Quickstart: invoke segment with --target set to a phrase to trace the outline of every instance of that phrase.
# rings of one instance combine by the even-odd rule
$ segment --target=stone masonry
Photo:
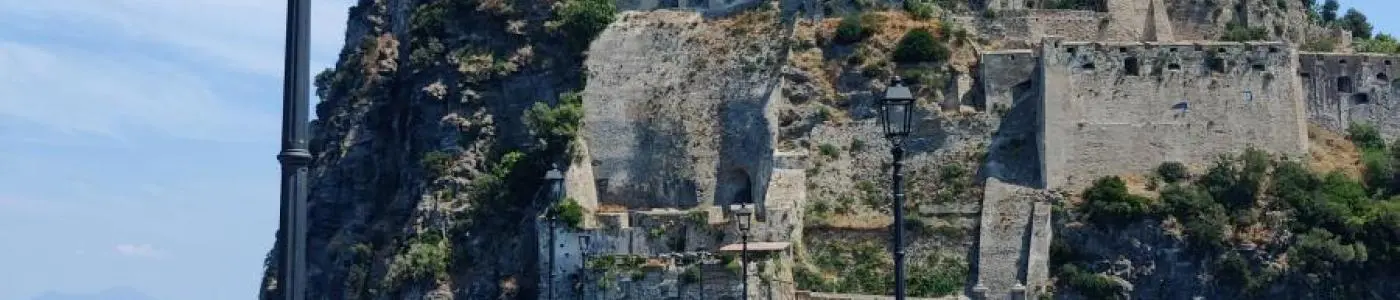
[[[1282,43],[1101,43],[1067,42],[1051,38],[1041,45],[1040,83],[1042,92],[1042,177],[1047,188],[1075,191],[1100,176],[1148,172],[1162,162],[1175,161],[1195,165],[1210,163],[1220,155],[1251,147],[1296,157],[1307,152],[1302,91],[1296,76],[1297,57],[1294,50]]]

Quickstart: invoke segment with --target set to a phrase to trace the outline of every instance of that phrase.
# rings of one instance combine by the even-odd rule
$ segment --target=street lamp
[[[548,299],[553,300],[557,282],[555,277],[556,273],[555,265],[556,255],[555,251],[558,246],[556,244],[556,232],[557,216],[558,212],[555,208],[556,203],[562,196],[562,188],[563,178],[562,174],[558,169],[557,165],[551,165],[551,169],[547,171],[544,179],[550,187],[549,200],[550,205],[546,212],[549,225],[549,282]]]
[[[895,266],[895,300],[905,300],[904,235],[904,226],[903,205],[904,201],[902,169],[903,150],[902,143],[909,134],[912,121],[914,99],[908,87],[903,85],[900,78],[896,76],[886,90],[885,95],[881,102],[883,128],[885,137],[891,141],[893,160],[892,204],[894,212],[894,239],[892,248]]]
[[[591,236],[586,234],[578,234],[579,242],[580,256],[581,260],[580,269],[581,277],[583,282],[580,292],[580,299],[587,299],[586,295],[587,287],[589,282],[588,277],[588,270],[587,266],[588,260],[588,256],[590,248]]]
[[[281,150],[276,157],[281,165],[280,217],[278,277],[277,288],[284,300],[304,300],[307,287],[306,253],[308,222],[307,188],[308,176],[307,166],[312,159],[307,146],[309,138],[308,108],[309,104],[308,93],[309,83],[310,0],[287,0],[286,34],[284,66],[283,109]]]
[[[745,202],[740,204],[730,205],[730,210],[734,213],[741,235],[741,271],[742,277],[743,295],[742,299],[747,300],[748,296],[747,249],[747,244],[751,223],[750,217],[753,213],[749,203]]]

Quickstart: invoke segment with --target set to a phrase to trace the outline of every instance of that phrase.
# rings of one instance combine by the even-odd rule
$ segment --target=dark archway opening
[[[1348,93],[1353,92],[1353,84],[1351,78],[1347,76],[1341,76],[1336,79],[1336,88],[1338,92],[1343,92]]]
[[[716,205],[727,205],[741,203],[753,203],[753,186],[752,181],[748,174],[741,169],[733,169],[724,173],[716,188],[718,197],[723,197],[717,201]]]
[[[1140,76],[1140,64],[1138,59],[1134,57],[1129,57],[1124,59],[1124,69],[1126,74],[1132,76]]]
[[[1356,93],[1351,96],[1351,101],[1353,105],[1361,105],[1370,104],[1371,101],[1367,93]]]

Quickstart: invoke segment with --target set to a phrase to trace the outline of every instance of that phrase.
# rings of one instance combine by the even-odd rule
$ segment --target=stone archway
[[[753,196],[753,181],[748,172],[740,168],[736,168],[723,172],[717,181],[715,205],[722,206],[740,203],[755,203]]]

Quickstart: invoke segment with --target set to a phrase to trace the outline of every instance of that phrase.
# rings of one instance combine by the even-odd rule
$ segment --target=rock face
[[[310,299],[537,299],[548,290],[570,297],[593,291],[610,299],[710,299],[735,296],[741,279],[779,300],[803,288],[884,293],[883,254],[890,223],[912,226],[908,257],[927,294],[955,295],[980,282],[999,298],[1023,287],[1038,295],[1049,279],[1050,204],[1062,198],[1044,188],[1077,189],[1097,176],[1142,171],[1168,159],[1196,163],[1251,145],[1289,154],[1306,153],[1306,122],[1341,131],[1354,122],[1375,122],[1386,136],[1400,135],[1391,61],[1400,57],[1300,52],[1296,44],[1335,35],[1305,20],[1296,1],[1207,2],[1178,0],[1110,1],[1090,11],[1046,9],[1048,1],[970,1],[967,7],[1006,6],[994,13],[950,15],[951,22],[912,19],[902,12],[874,13],[875,30],[860,43],[833,43],[839,19],[797,20],[795,10],[814,17],[823,14],[815,1],[618,1],[624,11],[676,6],[698,11],[623,12],[584,50],[555,28],[559,1],[361,0],[350,12],[346,46],[335,69],[319,75],[311,185]],[[1127,263],[1114,270],[1137,286],[1135,295],[1188,296],[1200,283],[1179,284],[1206,270],[1177,263],[1172,239],[1149,227],[1117,235],[1073,230],[1053,236],[1106,255],[1125,253]],[[722,205],[752,201],[759,205],[752,242],[793,243],[775,248],[753,277],[741,278],[714,265],[694,267],[704,283],[688,283],[690,262],[668,262],[638,276],[582,267],[595,255],[623,253],[653,259],[684,253],[716,252],[740,239],[735,222]],[[889,144],[880,137],[878,96],[896,73],[908,76],[918,97],[913,135],[906,141],[909,220],[889,220]],[[581,92],[583,125],[568,162],[546,149],[521,115],[538,102],[557,105],[560,93]],[[910,27],[938,27],[961,23],[975,36],[953,41],[948,61],[898,65],[888,62],[897,42]],[[539,217],[554,203],[536,196],[548,163],[558,161],[565,170],[565,193],[583,206],[580,228],[550,226]],[[1217,38],[1229,22],[1267,28],[1292,44],[1179,42]],[[262,298],[276,298],[275,253],[272,249]],[[564,288],[603,278],[628,280],[616,289]]]
[[[776,125],[770,104],[780,87],[777,75],[785,49],[776,14],[758,14],[721,22],[705,22],[699,14],[683,12],[657,12],[653,13],[627,13],[595,41],[586,64],[591,75],[584,93],[585,121],[584,137],[590,152],[600,205],[613,205],[636,209],[661,208],[686,208],[744,202],[762,203],[772,168]]]

